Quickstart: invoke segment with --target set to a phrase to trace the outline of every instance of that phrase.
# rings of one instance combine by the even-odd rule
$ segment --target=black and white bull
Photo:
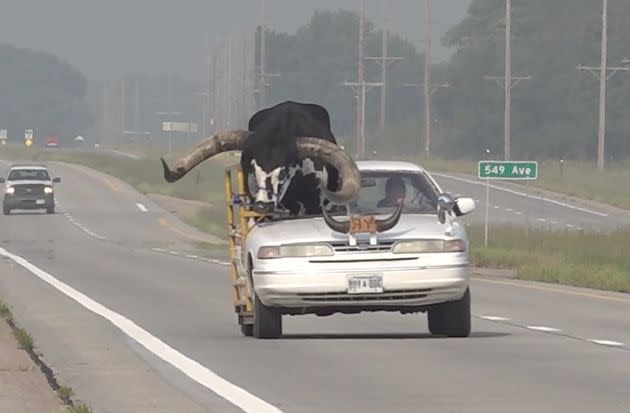
[[[287,101],[257,112],[251,118],[247,130],[235,130],[220,132],[202,142],[188,154],[176,161],[173,170],[161,159],[166,182],[174,182],[180,179],[196,166],[207,159],[225,151],[241,150],[241,167],[246,177],[247,194],[252,201],[254,210],[263,213],[270,213],[277,209],[288,209],[292,215],[319,214],[330,205],[346,205],[357,198],[361,180],[358,168],[353,160],[339,147],[331,130],[329,113],[320,105]],[[389,219],[379,223],[379,227],[390,226]]]

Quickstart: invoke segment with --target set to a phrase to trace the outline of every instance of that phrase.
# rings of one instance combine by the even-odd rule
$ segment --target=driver
[[[403,179],[399,175],[394,175],[387,180],[385,190],[385,198],[379,201],[377,207],[381,208],[386,207],[391,207],[400,205],[404,198],[406,193],[406,188]]]

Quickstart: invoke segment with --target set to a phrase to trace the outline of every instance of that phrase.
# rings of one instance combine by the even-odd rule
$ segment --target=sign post
[[[0,130],[0,144],[2,145],[6,145],[7,137],[8,133],[7,129],[4,129]]]
[[[486,203],[485,214],[484,237],[484,246],[487,247],[488,243],[488,231],[490,180],[536,180],[538,177],[538,163],[535,161],[493,161],[487,160],[478,162],[478,179],[486,179]]]

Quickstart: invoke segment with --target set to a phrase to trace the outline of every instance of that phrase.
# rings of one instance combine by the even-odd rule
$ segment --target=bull
[[[222,131],[204,140],[187,154],[176,161],[172,170],[161,157],[165,181],[172,183],[182,178],[200,163],[220,153],[235,150],[241,151],[240,164],[246,178],[246,189],[254,211],[268,215],[279,209],[289,210],[290,215],[319,214],[334,205],[347,205],[357,198],[361,180],[357,165],[337,144],[336,139],[331,130],[330,117],[327,110],[321,105],[287,101],[257,112],[249,119],[248,130],[236,130]],[[380,232],[394,226],[397,216],[377,221]]]

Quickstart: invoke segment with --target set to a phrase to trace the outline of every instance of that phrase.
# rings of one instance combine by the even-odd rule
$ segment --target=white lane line
[[[0,255],[10,259],[56,289],[74,300],[87,309],[101,316],[110,322],[124,333],[155,355],[171,365],[201,385],[212,391],[247,413],[283,413],[279,409],[219,376],[208,368],[182,354],[122,315],[113,311],[96,301],[57,279],[53,276],[32,264],[23,258],[13,254],[0,247]]]
[[[143,212],[148,212],[148,210],[142,203],[138,203],[136,204],[139,209]]]
[[[502,187],[490,184],[491,188],[499,190],[524,197],[542,201],[555,204],[563,207],[572,209],[591,214],[607,218],[608,214],[603,213],[575,206],[551,199],[529,194],[517,191],[512,190]],[[441,176],[447,178],[464,182],[476,185],[486,186],[486,183],[482,182],[473,181],[468,179],[458,177],[447,174],[439,173],[435,172],[431,172],[432,175]]]
[[[552,219],[551,223],[554,225],[556,225],[561,224],[557,221],[553,221]]]
[[[515,214],[518,215],[522,215],[522,212],[518,211],[516,211]]]
[[[491,321],[508,321],[511,319],[503,317],[499,316],[479,316],[482,318]]]
[[[535,221],[540,222],[546,222],[546,219],[542,218],[539,218]]]
[[[526,328],[533,330],[547,332],[558,332],[562,330],[560,330],[555,328],[544,326],[526,326]]]
[[[506,208],[504,209],[508,212],[511,212],[512,210],[512,208]]]
[[[574,226],[571,224],[567,224],[565,225],[569,228],[573,228]]]
[[[608,340],[592,339],[587,340],[593,343],[608,346],[616,346],[614,347],[624,346],[624,343],[619,342],[615,341]]]

